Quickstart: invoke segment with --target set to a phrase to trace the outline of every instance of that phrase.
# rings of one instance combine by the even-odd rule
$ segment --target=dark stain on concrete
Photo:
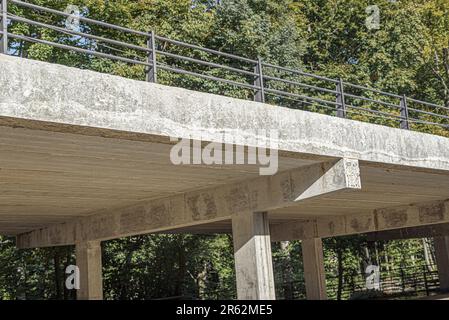
[[[159,226],[166,225],[166,221],[168,216],[168,209],[164,203],[162,203],[151,206],[150,210],[150,214],[147,218],[151,221],[151,225],[155,226]]]
[[[372,218],[369,218],[363,223],[356,218],[352,218],[354,219],[351,219],[350,224],[351,228],[357,232],[361,232],[368,231],[372,223]]]
[[[445,203],[441,202],[436,204],[419,207],[419,221],[422,223],[429,223],[438,222],[444,220],[444,204]]]
[[[194,195],[196,196],[191,196],[187,198],[187,205],[189,209],[192,214],[192,219],[195,221],[197,221],[201,219],[201,217],[199,209],[199,200],[200,196],[198,195]]]
[[[286,201],[290,200],[292,196],[292,183],[290,177],[286,177],[288,178],[285,178],[280,181],[280,185],[282,193],[282,199]]]
[[[392,227],[401,227],[406,225],[408,218],[407,212],[407,208],[402,208],[404,209],[398,209],[393,211],[385,212],[381,212],[381,214],[385,222],[385,226],[389,228]]]
[[[203,200],[205,204],[206,209],[205,216],[208,219],[212,219],[216,217],[218,212],[214,197],[210,194],[208,193],[204,193],[202,196]]]
[[[332,221],[328,223],[328,229],[331,235],[333,235],[335,232],[335,223]]]
[[[233,188],[226,197],[226,202],[228,203],[230,212],[233,213],[237,213],[246,210],[250,208],[250,205],[248,197],[248,191],[243,188]]]

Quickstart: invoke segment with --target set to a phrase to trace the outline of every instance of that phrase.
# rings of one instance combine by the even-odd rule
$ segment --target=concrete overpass
[[[449,223],[449,139],[443,137],[350,120],[139,81],[46,63],[0,55],[0,234],[16,236],[18,248],[30,248],[69,245],[76,245],[77,263],[81,271],[80,299],[102,299],[100,241],[133,235],[163,232],[214,233],[233,232],[238,299],[275,299],[270,241],[302,240],[308,299],[326,299],[321,238],[335,236]],[[230,133],[238,142],[235,146],[266,147],[267,138],[260,136],[259,129],[277,129],[280,135],[268,142],[276,144],[279,155],[279,172],[271,176],[260,176],[257,165],[174,165],[170,160],[170,152],[175,143],[170,137],[200,139],[203,144],[222,141],[223,133]],[[440,250],[447,256],[449,251],[447,243]]]

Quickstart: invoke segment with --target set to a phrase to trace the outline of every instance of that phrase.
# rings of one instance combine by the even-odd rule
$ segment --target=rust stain
[[[435,204],[429,206],[425,206],[419,207],[419,221],[422,223],[429,223],[436,222],[444,220],[444,204],[442,201],[441,203]]]
[[[385,222],[385,226],[388,227],[400,227],[406,225],[408,219],[407,210],[405,207],[404,209],[400,209],[389,212],[381,212],[382,217]]]
[[[283,200],[290,200],[292,194],[291,183],[290,178],[285,178],[287,179],[282,179],[280,182],[281,192],[282,190],[282,196]]]
[[[192,219],[195,221],[197,221],[201,219],[201,217],[198,205],[199,199],[199,195],[195,195],[195,196],[188,197],[186,201],[187,201],[187,205],[192,214]]]
[[[293,237],[297,239],[304,239],[305,237],[305,231],[303,227],[304,226],[296,226],[293,230]]]
[[[229,205],[229,210],[230,208],[231,213],[237,213],[245,210],[250,208],[249,200],[247,194],[246,190],[242,188],[234,188],[230,191],[229,196],[226,197],[226,201]]]
[[[218,210],[217,209],[214,197],[211,195],[207,193],[206,193],[202,195],[206,208],[205,217],[209,219],[215,218],[217,215]]]
[[[256,190],[255,190],[251,192],[250,205],[251,209],[256,209],[258,205],[259,201],[259,192]]]
[[[144,223],[145,219],[145,213],[143,210],[135,209],[137,210],[124,212],[120,215],[120,223],[122,232],[125,231],[134,231],[138,230],[140,226]]]
[[[333,235],[335,232],[335,223],[332,221],[328,223],[328,229],[330,234]]]
[[[150,210],[150,214],[148,217],[149,221],[151,221],[151,224],[155,226],[160,226],[165,224],[165,221],[168,216],[167,211],[168,211],[164,203],[160,204],[159,204],[151,206]]]
[[[350,222],[350,227],[357,232],[361,232],[368,231],[370,226],[372,223],[372,219],[370,218],[367,219],[364,223],[360,222],[357,218],[353,218]]]

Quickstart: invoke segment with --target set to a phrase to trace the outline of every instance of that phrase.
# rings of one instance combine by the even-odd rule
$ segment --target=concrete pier
[[[235,257],[235,262],[238,298],[244,300],[274,300],[275,296],[273,268],[270,237],[268,216],[266,212],[265,213],[241,214],[233,215],[232,222]]]
[[[80,284],[80,288],[77,292],[77,299],[82,300],[103,300],[102,267],[101,245],[99,241],[90,241],[86,242],[77,243],[75,247],[76,249],[76,262],[79,269]]]

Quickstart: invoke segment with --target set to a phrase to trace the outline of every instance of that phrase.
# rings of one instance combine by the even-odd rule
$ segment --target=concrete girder
[[[441,200],[432,202],[413,204],[406,206],[401,206],[374,210],[372,213],[356,215],[325,217],[314,219],[292,222],[278,224],[271,227],[271,237],[272,241],[286,241],[349,235],[404,228],[446,223],[449,222],[449,200]]]
[[[235,214],[261,212],[291,206],[299,201],[334,192],[341,192],[361,189],[359,164],[357,160],[347,159],[341,159],[336,161],[311,165],[279,173],[273,176],[264,176],[243,182],[230,184],[210,189],[189,192],[168,198],[145,201],[129,207],[112,210],[106,210],[66,223],[54,225],[17,236],[17,247],[24,248],[70,245],[80,242],[99,240],[100,241],[134,235],[166,231],[184,227],[229,219]]]

